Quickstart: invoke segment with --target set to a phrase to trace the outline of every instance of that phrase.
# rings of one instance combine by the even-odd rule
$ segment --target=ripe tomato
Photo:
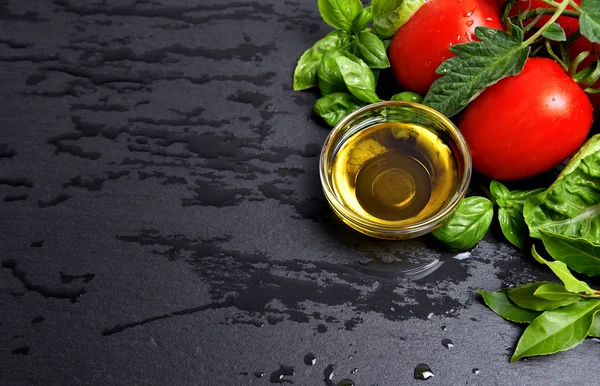
[[[594,44],[582,36],[577,39],[574,42],[569,48],[569,56],[571,60],[575,59],[578,54],[584,51],[589,51],[593,54],[589,56],[579,65],[578,69],[581,70],[590,65],[594,61],[596,60],[594,53],[594,47],[596,52],[600,53],[600,44]],[[594,111],[596,118],[600,119],[600,94],[587,94],[594,108]],[[594,88],[600,88],[600,80],[591,86]]]
[[[560,26],[564,29],[567,36],[578,30],[578,19],[566,16],[560,16],[557,21]],[[553,8],[542,0],[519,0],[518,3],[520,12],[528,9],[547,8]],[[541,27],[550,19],[551,15],[543,15],[535,25],[537,27]],[[499,6],[503,7],[505,0],[496,0]],[[512,16],[516,15],[516,9],[513,8],[510,15]],[[567,6],[566,10],[574,10],[573,6]],[[580,4],[582,0],[574,0],[576,4]],[[557,0],[558,3],[561,3],[561,0]]]
[[[515,180],[530,177],[548,170],[560,163],[580,147],[589,132],[592,122],[592,107],[585,93],[564,71],[556,62],[545,58],[530,58],[519,75],[505,78],[487,89],[467,106],[459,123],[459,127],[470,147],[474,169],[487,176],[499,180]]]
[[[494,0],[464,0],[460,1],[440,0],[430,0],[422,5],[394,35],[389,51],[389,57],[393,74],[403,90],[413,91],[421,94],[425,94],[433,82],[441,76],[434,72],[443,61],[454,55],[448,50],[451,45],[472,41],[476,39],[474,31],[476,26],[486,26],[498,29],[502,28],[499,13],[499,8]]]

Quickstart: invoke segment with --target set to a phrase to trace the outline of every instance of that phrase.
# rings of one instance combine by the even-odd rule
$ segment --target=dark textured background
[[[504,321],[484,307],[473,291],[477,288],[492,290],[538,278],[544,271],[491,233],[463,261],[436,247],[429,238],[405,242],[385,242],[367,238],[342,226],[332,215],[321,193],[317,174],[318,152],[328,130],[310,115],[315,93],[294,93],[291,88],[292,69],[302,52],[330,30],[319,18],[315,0],[200,1],[32,1],[0,0],[0,379],[2,384],[130,384],[265,385],[278,380],[280,365],[293,366],[296,375],[283,377],[299,385],[331,385],[348,376],[361,386],[419,384],[412,376],[416,364],[428,363],[436,375],[427,385],[598,385],[599,343],[591,340],[566,353],[509,364],[508,359],[522,328]],[[401,273],[407,263],[437,262],[435,273],[407,280]],[[309,351],[317,357],[314,367],[303,362]],[[451,339],[455,347],[443,347],[442,339]]]

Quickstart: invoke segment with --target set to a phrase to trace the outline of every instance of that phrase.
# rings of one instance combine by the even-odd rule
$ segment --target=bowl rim
[[[346,116],[333,128],[325,140],[320,153],[319,164],[319,172],[322,188],[329,203],[333,210],[342,220],[355,229],[368,235],[380,235],[386,237],[394,237],[407,236],[413,234],[421,234],[431,231],[442,221],[453,212],[465,196],[469,185],[472,173],[472,161],[467,143],[463,136],[451,120],[436,110],[422,104],[403,101],[381,101],[363,107]],[[436,213],[418,222],[400,225],[394,224],[380,224],[363,218],[357,215],[343,204],[335,193],[332,185],[327,177],[327,168],[329,164],[327,155],[332,146],[339,146],[340,142],[334,143],[333,138],[350,122],[359,116],[374,110],[386,107],[409,107],[423,112],[440,122],[450,133],[457,146],[459,156],[464,162],[464,172],[458,183],[458,187],[449,202]],[[365,129],[366,127],[351,135],[352,136]]]

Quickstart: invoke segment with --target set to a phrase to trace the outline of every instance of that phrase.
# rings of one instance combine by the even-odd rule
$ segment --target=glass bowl
[[[433,109],[417,103],[397,101],[383,101],[362,108],[350,114],[337,124],[326,139],[321,152],[319,168],[322,187],[329,204],[338,217],[349,226],[367,235],[384,239],[406,239],[420,236],[433,230],[447,219],[465,196],[472,173],[472,163],[467,143],[457,128],[449,119]]]

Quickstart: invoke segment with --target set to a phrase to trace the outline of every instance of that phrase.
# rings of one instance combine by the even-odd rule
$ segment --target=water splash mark
[[[60,194],[59,196],[55,198],[48,201],[46,201],[38,200],[38,207],[42,209],[44,208],[56,206],[64,202],[70,198],[72,197],[69,195],[64,194]]]
[[[80,175],[71,179],[69,183],[63,184],[63,188],[73,187],[77,187],[85,189],[89,191],[97,191],[101,190],[105,182],[113,180],[117,180],[121,178],[130,174],[130,171],[126,170],[117,172],[107,171],[103,173],[102,177],[96,177],[82,176]]]
[[[80,275],[68,275],[64,273],[61,271],[59,271],[60,278],[62,284],[67,284],[80,280],[84,282],[82,283],[88,283],[94,279],[96,275],[91,273]]]
[[[75,4],[70,0],[55,0],[55,4],[63,7],[66,12],[70,12],[82,16],[95,16],[99,15],[114,16],[123,16],[144,17],[154,19],[158,18],[197,25],[218,20],[249,20],[268,21],[270,15],[275,15],[272,5],[267,5],[256,2],[235,2],[223,4],[199,5],[191,7],[172,6],[170,7],[158,7],[144,8],[138,7],[136,3],[125,5],[109,7],[104,7],[96,5],[88,6]]]
[[[29,196],[28,194],[15,194],[13,195],[8,195],[4,197],[3,201],[6,202],[10,202],[27,200]]]
[[[52,287],[45,285],[35,284],[28,278],[28,274],[23,270],[18,268],[17,262],[13,259],[6,259],[1,262],[1,267],[12,270],[12,275],[21,281],[24,287],[29,291],[35,292],[47,298],[68,299],[74,304],[80,297],[87,292],[87,288],[83,287],[77,288],[66,288]]]
[[[214,310],[229,307],[232,305],[226,302],[214,302],[212,303],[195,307],[188,308],[160,315],[155,316],[138,321],[129,323],[117,324],[112,327],[104,329],[102,332],[102,336],[108,336],[119,333],[128,329],[161,320],[169,319],[178,316],[189,315],[208,310]]]
[[[0,159],[3,158],[11,158],[18,154],[17,153],[14,149],[5,144],[0,144]]]
[[[26,178],[0,178],[0,185],[7,185],[13,187],[19,187],[21,186],[29,188],[33,188],[34,186],[33,182],[32,182]]]
[[[30,348],[27,346],[21,346],[23,347],[19,347],[12,350],[11,354],[14,355],[28,355],[30,351]]]

